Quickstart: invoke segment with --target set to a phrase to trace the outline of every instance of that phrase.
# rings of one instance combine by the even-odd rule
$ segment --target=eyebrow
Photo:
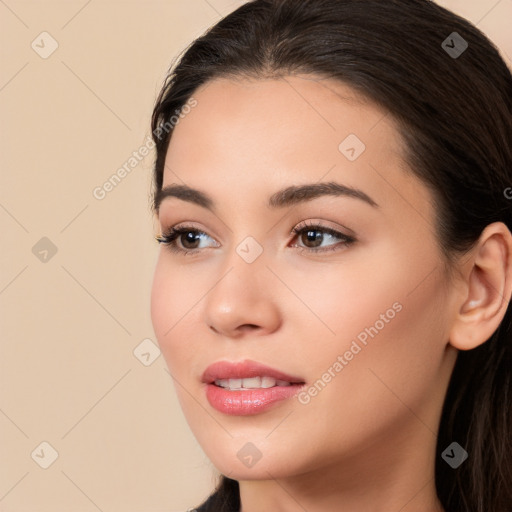
[[[287,187],[275,193],[269,198],[268,207],[273,209],[287,207],[300,203],[309,201],[322,196],[342,196],[354,198],[361,200],[374,207],[378,208],[379,206],[374,200],[361,190],[334,182],[326,182]],[[154,201],[154,207],[157,213],[164,199],[172,197],[198,205],[213,212],[215,208],[215,203],[208,195],[201,191],[190,187],[186,185],[170,185],[163,188],[156,193]]]

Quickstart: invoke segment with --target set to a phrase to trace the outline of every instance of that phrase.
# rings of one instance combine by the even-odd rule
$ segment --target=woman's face
[[[197,104],[177,123],[166,158],[163,187],[180,186],[164,196],[159,207],[159,222],[162,233],[173,227],[188,228],[169,246],[162,244],[154,276],[151,311],[155,333],[172,376],[185,417],[206,454],[221,472],[237,480],[292,476],[341,463],[383,465],[402,458],[406,448],[408,460],[432,460],[440,410],[456,355],[447,338],[455,312],[434,230],[434,211],[429,190],[405,168],[403,148],[395,125],[386,112],[358,96],[351,88],[338,82],[309,77],[288,77],[278,80],[212,80],[193,94]],[[184,194],[185,186],[200,192],[208,201],[191,193]],[[233,365],[248,360],[270,368],[253,365]],[[209,368],[214,362],[234,363]]]

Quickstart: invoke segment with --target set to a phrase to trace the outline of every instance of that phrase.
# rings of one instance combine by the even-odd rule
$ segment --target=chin
[[[263,461],[263,457],[251,467],[245,467],[243,463],[238,460],[238,458],[227,457],[221,461],[214,461],[214,465],[218,471],[229,478],[236,480],[266,480],[274,478],[284,478],[292,476],[293,472],[289,464],[286,464],[286,460],[280,461],[271,460]]]
[[[205,450],[207,456],[218,471],[222,474],[234,480],[266,480],[274,478],[285,478],[307,472],[312,468],[305,459],[302,461],[295,459],[292,453],[284,453],[281,451],[273,449],[271,445],[261,450],[259,450],[248,441],[239,442],[230,444],[226,444],[222,453]]]

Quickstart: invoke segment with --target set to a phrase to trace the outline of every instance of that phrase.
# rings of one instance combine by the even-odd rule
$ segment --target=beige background
[[[153,103],[171,60],[200,33],[243,2],[226,0],[134,1],[94,0],[42,1],[0,0],[0,89],[1,129],[0,228],[2,235],[0,291],[0,512],[178,512],[200,503],[214,485],[214,470],[187,428],[162,356],[157,353],[149,312],[150,285],[158,248],[149,206],[152,155],[145,158],[101,201],[92,195],[143,144],[150,131],[149,120]],[[476,23],[500,48],[510,66],[512,53],[512,0],[444,0],[440,2]],[[39,242],[44,236],[51,240],[58,252],[44,252],[48,242]],[[40,466],[52,462],[52,451],[47,442],[59,455],[45,470]],[[47,58],[40,57],[54,45],[59,48]]]

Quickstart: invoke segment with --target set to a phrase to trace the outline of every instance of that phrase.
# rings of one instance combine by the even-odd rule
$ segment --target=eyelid
[[[192,221],[190,222],[181,222],[176,224],[172,224],[167,227],[161,227],[161,234],[155,238],[163,237],[177,231],[192,231],[209,236],[210,238],[215,239],[215,237],[202,228],[198,226]]]
[[[333,231],[348,238],[355,238],[355,232],[349,228],[345,226],[338,224],[334,227],[322,220],[318,219],[309,219],[300,222],[291,230],[290,234],[296,233],[299,229],[300,230],[307,228],[320,228],[327,231]]]

